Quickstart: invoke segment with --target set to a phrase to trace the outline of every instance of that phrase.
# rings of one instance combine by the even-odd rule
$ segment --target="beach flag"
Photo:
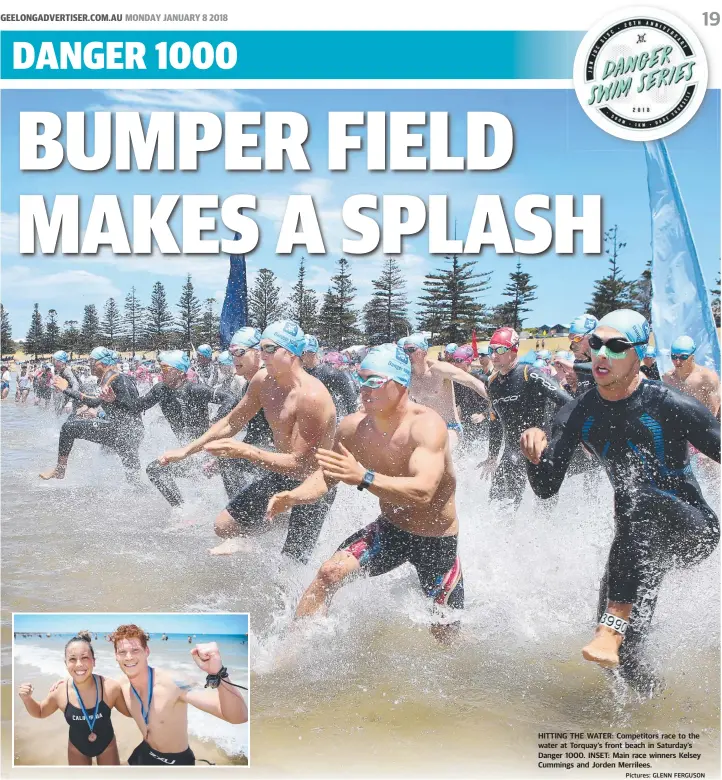
[[[696,346],[695,360],[699,364],[720,372],[720,346],[712,311],[708,288],[703,275],[682,199],[664,140],[644,142],[646,156],[652,227],[652,324],[660,374],[672,368],[670,353],[671,344],[679,336],[686,335],[694,339]]]
[[[471,342],[473,353],[474,359],[478,358],[478,350],[477,339],[475,329],[472,329],[472,338]]]
[[[220,321],[220,334],[221,350],[226,350],[230,344],[231,338],[236,331],[247,324],[247,293],[246,260],[244,255],[230,255],[230,268]],[[237,232],[233,240],[237,241],[241,238]]]

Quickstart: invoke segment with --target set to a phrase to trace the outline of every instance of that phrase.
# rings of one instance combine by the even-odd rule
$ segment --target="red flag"
[[[478,357],[478,351],[476,334],[475,329],[472,329],[472,347],[474,358],[477,359]]]

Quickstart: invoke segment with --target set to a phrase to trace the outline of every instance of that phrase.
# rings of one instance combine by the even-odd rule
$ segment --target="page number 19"
[[[720,21],[720,13],[716,12],[703,12],[704,24],[706,26],[715,26],[719,25]]]

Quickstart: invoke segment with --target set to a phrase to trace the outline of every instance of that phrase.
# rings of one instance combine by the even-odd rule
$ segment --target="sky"
[[[85,613],[59,613],[55,614],[14,614],[14,632],[71,633],[86,629],[90,631],[104,634],[113,631],[120,625],[128,623],[135,623],[149,633],[173,633],[207,635],[232,634],[236,635],[248,633],[248,614],[197,614],[101,613],[97,614]]]
[[[249,285],[263,266],[275,271],[285,298],[296,280],[299,257],[306,255],[307,282],[321,294],[326,290],[341,252],[341,238],[358,238],[342,224],[341,209],[345,199],[356,193],[429,195],[448,194],[450,222],[457,221],[458,237],[465,238],[477,194],[500,194],[513,236],[528,238],[513,222],[513,205],[527,194],[602,194],[604,230],[618,224],[619,240],[627,243],[618,260],[626,280],[638,278],[651,254],[651,227],[643,144],[616,139],[599,129],[585,116],[572,90],[263,90],[244,92],[229,90],[4,90],[2,98],[2,303],[9,314],[15,338],[25,338],[35,301],[43,314],[55,307],[59,322],[82,319],[83,307],[93,302],[101,313],[106,300],[114,296],[120,305],[133,284],[143,304],[148,304],[153,283],[162,280],[174,312],[186,274],[190,273],[199,299],[216,298],[220,311],[228,270],[227,255],[113,255],[107,248],[92,256],[19,256],[17,218],[20,194],[40,193],[51,199],[57,194],[79,193],[82,225],[95,194],[119,194],[128,225],[131,221],[132,194],[197,194],[212,193],[224,198],[236,193],[254,193],[259,199],[255,217],[261,232],[261,245],[248,256]],[[112,164],[100,172],[78,172],[66,163],[52,172],[20,172],[18,130],[20,111],[49,110],[64,118],[65,111],[155,110],[207,110],[221,115],[228,110],[296,111],[306,115],[312,131],[304,148],[313,168],[310,172],[225,172],[223,149],[203,157],[198,172],[117,172]],[[515,131],[514,155],[508,165],[497,171],[429,172],[367,172],[363,154],[350,155],[349,171],[330,172],[327,168],[327,115],[329,111],[449,111],[452,155],[465,154],[467,111],[497,111],[509,117]],[[720,265],[720,92],[710,89],[696,117],[667,141],[708,287],[712,287]],[[577,255],[555,256],[553,249],[540,256],[498,256],[489,248],[477,259],[477,271],[493,271],[490,290],[479,301],[497,305],[518,259],[538,289],[526,325],[567,323],[587,309],[595,280],[607,274],[607,256],[584,256],[577,240]],[[275,256],[275,243],[288,195],[298,193],[313,194],[328,252],[322,257],[297,248],[292,255]],[[426,233],[409,239],[399,260],[406,278],[408,298],[415,304],[426,273],[444,266],[443,258],[428,254]],[[360,310],[373,291],[371,280],[380,273],[384,257],[379,253],[349,257]],[[231,238],[223,226],[214,236]],[[179,207],[171,224],[178,226]]]

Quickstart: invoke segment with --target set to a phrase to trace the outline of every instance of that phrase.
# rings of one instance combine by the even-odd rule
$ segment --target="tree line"
[[[307,284],[305,258],[300,259],[297,278],[289,297],[283,300],[279,282],[272,269],[261,268],[248,294],[248,324],[263,330],[272,321],[287,317],[297,322],[305,332],[316,334],[322,343],[342,349],[355,343],[373,344],[394,341],[414,330],[430,331],[436,343],[466,343],[475,329],[481,339],[498,327],[510,326],[521,332],[538,288],[518,263],[501,295],[504,300],[492,307],[481,300],[490,288],[491,271],[477,272],[475,261],[452,255],[443,258],[443,265],[426,275],[418,301],[416,323],[412,321],[404,274],[400,261],[392,257],[385,258],[380,274],[372,281],[373,293],[369,301],[359,309],[349,260],[340,257],[325,293],[319,293]],[[189,349],[203,342],[218,347],[220,303],[213,298],[198,299],[189,273],[173,312],[161,281],[153,285],[149,305],[143,305],[134,286],[126,297],[122,309],[113,297],[106,301],[101,316],[93,303],[84,307],[83,321],[69,320],[60,324],[57,311],[51,308],[44,317],[35,303],[25,343],[25,354],[48,354],[58,349],[84,354],[98,344],[132,352],[173,348]],[[651,321],[651,258],[637,280],[625,280],[619,261],[625,247],[616,225],[604,233],[605,251],[609,261],[608,274],[594,282],[591,298],[584,307],[599,318],[618,308],[633,308]],[[15,351],[9,316],[0,303],[2,354]],[[718,326],[720,315],[720,278],[718,274],[712,305]]]

